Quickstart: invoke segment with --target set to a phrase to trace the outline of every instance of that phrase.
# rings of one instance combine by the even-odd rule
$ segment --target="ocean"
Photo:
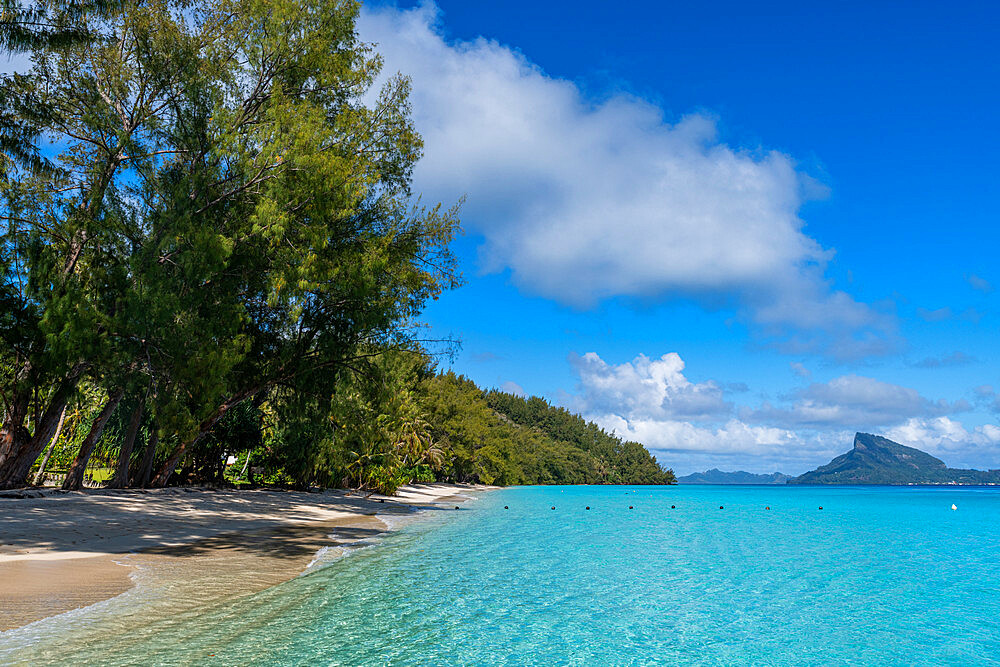
[[[385,537],[294,579],[231,604],[217,604],[162,618],[150,613],[126,615],[116,624],[105,619],[99,635],[86,628],[87,614],[76,614],[60,632],[60,618],[44,620],[35,636],[8,633],[5,658],[13,662],[124,665],[843,665],[1000,664],[1000,488],[731,486],[575,487],[519,487],[484,493],[459,509],[433,509]]]

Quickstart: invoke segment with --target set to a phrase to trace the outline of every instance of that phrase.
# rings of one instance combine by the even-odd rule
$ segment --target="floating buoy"
[[[590,506],[586,506],[585,510],[586,508],[586,510],[590,510]]]
[[[555,510],[556,509],[554,505],[553,507],[552,505],[551,510]]]
[[[957,510],[957,506],[954,504],[952,504],[951,507],[952,510]]]
[[[720,506],[719,508],[720,510],[725,508],[723,507],[725,506]]]
[[[633,506],[629,506],[630,511],[632,508],[633,510]]]
[[[820,507],[817,509],[822,510],[823,510],[823,507],[822,506],[818,506]]]
[[[505,511],[506,510],[510,508],[508,506],[504,506]]]
[[[455,506],[455,509],[457,510],[460,508],[457,506]]]
[[[770,507],[768,506],[765,507],[766,510],[770,510]]]
[[[675,509],[675,505],[671,505],[671,509]]]

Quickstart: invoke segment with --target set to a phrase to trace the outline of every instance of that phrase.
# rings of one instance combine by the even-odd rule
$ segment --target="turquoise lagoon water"
[[[457,510],[429,510],[422,519],[331,565],[240,601],[105,632],[85,650],[73,652],[101,664],[311,665],[688,664],[738,665],[831,664],[986,664],[1000,660],[1000,489],[958,488],[688,486],[684,487],[522,487],[487,493]],[[59,646],[40,639],[7,658],[36,664],[67,659]]]

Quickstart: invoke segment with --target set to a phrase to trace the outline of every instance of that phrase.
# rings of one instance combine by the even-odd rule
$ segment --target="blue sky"
[[[950,466],[1000,467],[997,334],[997,241],[998,67],[991,29],[1000,16],[986,3],[781,3],[543,2],[470,3],[441,0],[437,3],[369,3],[359,28],[363,38],[377,43],[389,73],[401,72],[414,80],[414,115],[427,144],[414,184],[426,199],[453,202],[464,195],[464,237],[455,245],[469,283],[433,304],[425,314],[434,334],[459,336],[463,348],[450,365],[479,383],[544,396],[646,445],[680,474],[709,467],[800,473],[848,449],[856,430],[874,431],[941,456]]]

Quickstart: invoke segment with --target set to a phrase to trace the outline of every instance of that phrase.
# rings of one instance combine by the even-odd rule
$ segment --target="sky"
[[[368,2],[358,32],[384,56],[384,74],[410,76],[414,119],[426,145],[413,182],[424,202],[462,203],[463,235],[455,245],[467,283],[430,305],[424,315],[431,336],[458,337],[461,349],[439,363],[488,387],[544,397],[645,446],[680,475],[709,468],[798,474],[850,449],[855,431],[875,432],[935,454],[954,467],[1000,468],[1000,360],[995,347],[1000,277],[995,257],[998,246],[998,68],[990,28],[1000,17],[990,4],[737,2],[407,2]]]

